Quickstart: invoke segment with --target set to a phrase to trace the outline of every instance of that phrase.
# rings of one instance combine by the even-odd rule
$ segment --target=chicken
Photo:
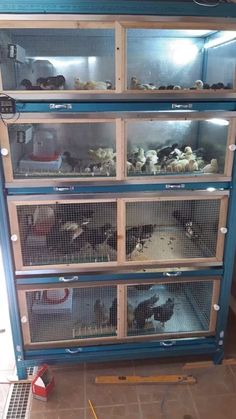
[[[112,83],[109,81],[104,82],[102,81],[91,81],[81,82],[79,78],[76,78],[75,81],[74,88],[77,90],[104,90],[111,89],[112,87]]]
[[[114,298],[113,303],[112,301],[112,305],[109,310],[109,324],[112,326],[116,327],[117,325],[117,298]]]
[[[143,148],[138,147],[132,151],[129,156],[128,161],[130,163],[131,163],[136,171],[141,172],[142,168],[145,164],[146,161],[145,152]]]
[[[64,76],[62,75],[58,75],[56,76],[52,76],[45,78],[42,77],[37,79],[37,83],[41,88],[43,90],[61,90],[65,88],[65,83],[66,81]]]
[[[145,323],[147,319],[151,317],[153,314],[153,307],[155,303],[159,300],[159,295],[158,297],[156,294],[151,297],[150,298],[139,303],[137,307],[135,308],[134,313],[134,319],[136,323],[137,327],[137,328],[142,329],[145,327]]]
[[[143,246],[143,243],[141,239],[135,234],[131,231],[131,233],[128,229],[126,232],[126,246],[125,244],[126,250],[126,256],[129,256],[134,250],[138,250],[138,251],[142,250]],[[114,231],[108,238],[106,242],[113,250],[117,251],[117,231]]]
[[[188,238],[192,240],[198,240],[201,236],[201,230],[198,224],[197,223],[192,221],[190,217],[191,216],[186,216],[186,214],[182,214],[181,211],[177,210],[174,210],[172,214],[174,218],[176,218],[184,228],[185,229],[185,233]]]
[[[173,152],[177,147],[178,149],[178,145],[179,144],[175,143],[174,144],[170,146],[166,146],[157,151],[157,156],[160,162],[161,162],[167,158],[168,158],[172,151]]]
[[[159,306],[153,307],[152,311],[154,316],[154,318],[156,321],[160,321],[160,322],[164,328],[166,322],[170,320],[174,313],[174,299],[168,298],[165,303]]]
[[[69,254],[74,251],[79,252],[86,243],[85,240],[85,225],[80,225],[75,222],[67,222],[60,225],[54,225],[53,227],[47,235],[46,240],[47,248],[53,250],[59,251],[61,253],[65,254]]]
[[[90,157],[93,160],[97,162],[103,163],[111,161],[115,159],[116,155],[116,154],[113,150],[113,148],[105,148],[99,147],[97,150],[89,149],[88,153]]]
[[[109,237],[111,233],[111,229],[112,227],[110,223],[108,223],[100,227],[92,229],[86,229],[85,240],[89,243],[91,247],[95,250],[97,246],[104,243]]]
[[[193,88],[197,90],[202,90],[204,86],[204,84],[202,80],[196,80],[194,83]]]
[[[214,173],[218,173],[218,164],[217,159],[212,159],[210,164],[208,164],[202,169],[203,173],[209,174]]]
[[[190,146],[186,146],[184,150],[184,152],[180,157],[180,159],[195,160],[196,158],[196,157],[193,153],[192,148]]]
[[[38,85],[33,85],[31,81],[27,79],[23,79],[20,84],[21,87],[22,85],[25,89],[26,90],[42,90],[42,88]]]
[[[84,88],[86,84],[86,82],[81,82],[79,78],[77,78],[75,79],[74,88],[77,90],[84,90]]]
[[[65,151],[62,156],[63,161],[70,166],[72,171],[75,171],[76,168],[78,168],[81,162],[81,160],[77,158],[71,156],[71,153],[67,151]]]
[[[97,327],[100,327],[107,324],[108,322],[108,315],[107,317],[106,309],[104,303],[102,303],[100,299],[97,299],[95,302],[94,306],[95,322]]]
[[[138,77],[132,76],[131,79],[130,88],[133,90],[154,90],[158,88],[152,83],[143,83],[141,84],[137,78]]]
[[[179,85],[175,85],[173,88],[173,90],[182,90],[182,87]]]
[[[192,159],[191,159],[186,166],[186,171],[191,172],[197,171],[198,169],[198,162],[196,160]]]

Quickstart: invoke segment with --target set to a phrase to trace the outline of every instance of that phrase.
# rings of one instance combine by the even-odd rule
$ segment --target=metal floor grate
[[[27,418],[29,414],[31,387],[31,383],[16,383],[11,386],[7,404],[5,412],[3,416],[3,419],[25,419]]]

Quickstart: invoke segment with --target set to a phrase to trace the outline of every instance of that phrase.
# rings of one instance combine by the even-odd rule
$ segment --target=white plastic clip
[[[15,234],[14,233],[11,237],[11,241],[14,242],[16,242],[18,239],[17,235]]]
[[[225,227],[221,227],[220,230],[220,231],[222,234],[226,234],[228,231],[229,230]]]
[[[220,306],[218,304],[214,304],[213,307],[215,311],[219,311],[220,310]]]
[[[229,148],[230,151],[235,151],[236,149],[236,145],[234,144],[230,144],[228,148]]]
[[[25,324],[26,322],[27,324],[27,317],[25,316],[24,315],[21,319],[21,323]]]
[[[6,155],[7,157],[9,153],[8,149],[4,148],[2,148],[1,151],[1,155],[5,157]]]

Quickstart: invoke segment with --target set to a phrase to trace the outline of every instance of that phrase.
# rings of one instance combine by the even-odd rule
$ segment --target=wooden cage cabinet
[[[236,147],[236,10],[233,18],[217,16],[219,8],[205,8],[206,17],[189,16],[185,9],[174,16],[153,12],[161,2],[132,2],[137,14],[128,14],[130,2],[110,2],[107,14],[108,2],[79,2],[83,14],[74,3],[59,10],[61,6],[52,0],[41,14],[29,13],[33,6],[22,7],[22,13],[0,14],[0,110],[7,112],[0,114],[0,234],[7,283],[12,330],[18,377],[25,380],[28,368],[43,363],[64,363],[205,355],[220,363],[224,356],[224,335],[226,330],[235,247],[236,179],[235,151]],[[9,114],[9,102],[15,109],[15,114]],[[55,8],[54,14],[50,12],[52,4]],[[147,11],[142,16],[139,9]]]

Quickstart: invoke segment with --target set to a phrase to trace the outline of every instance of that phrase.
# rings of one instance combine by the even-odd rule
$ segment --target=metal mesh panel
[[[148,176],[171,175],[176,176],[185,175],[204,175],[224,172],[227,137],[228,131],[227,120],[224,125],[220,126],[213,120],[201,121],[137,121],[127,122],[127,140],[128,144],[127,155],[127,176]],[[211,163],[212,159],[217,160],[215,163]]]
[[[216,256],[216,250],[220,204],[220,200],[202,200],[177,201],[147,202],[135,202],[127,203],[126,249],[126,254],[127,260],[137,261],[154,260],[167,260],[191,258],[207,258]]]
[[[4,419],[24,419],[28,417],[29,411],[29,404],[30,398],[31,384],[29,383],[16,383],[11,386],[10,393],[10,395],[7,408],[3,416]]]
[[[115,336],[117,325],[117,293],[116,286],[104,286],[102,287],[73,288],[35,291],[26,293],[31,342],[58,341],[77,339]]]
[[[16,90],[14,89],[39,90],[39,88],[45,90],[61,90],[73,89],[82,90],[105,88],[106,80],[111,81],[113,90],[115,83],[115,39],[114,30],[106,29],[19,29],[14,31],[2,30],[0,35],[2,43],[3,84],[5,89]],[[8,59],[8,44],[16,45],[16,58]],[[64,84],[59,81],[51,78],[62,74],[65,80]],[[22,80],[29,80],[31,85],[21,84]],[[47,81],[42,84],[37,80],[44,77]],[[79,83],[76,83],[76,79],[79,79]],[[103,82],[104,84],[100,84],[95,82]],[[87,82],[92,82],[88,86]]]
[[[116,170],[115,154],[116,150],[115,141],[115,124],[111,123],[78,123],[76,124],[14,124],[9,127],[9,133],[12,165],[15,178],[70,177],[88,177],[115,176]]]
[[[66,264],[85,263],[106,262],[115,260],[116,257],[115,252],[110,252],[110,247],[106,244],[107,240],[116,228],[116,203],[112,202],[104,202],[100,203],[74,203],[42,205],[24,205],[18,206],[17,210],[20,232],[20,239],[24,266]]]
[[[203,281],[199,282],[194,282],[174,283],[158,284],[151,284],[128,286],[127,292],[128,300],[128,318],[127,322],[128,328],[128,335],[163,334],[167,334],[195,332],[205,331],[209,330],[211,311],[211,302],[213,290],[213,281]]]

